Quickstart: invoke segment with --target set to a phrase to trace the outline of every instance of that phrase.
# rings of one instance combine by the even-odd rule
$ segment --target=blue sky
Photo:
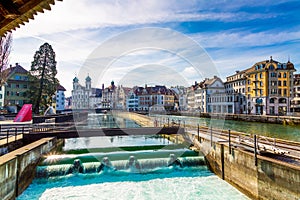
[[[196,81],[201,81],[206,75],[216,74],[225,80],[226,76],[231,75],[237,70],[242,70],[251,66],[257,62],[268,59],[271,55],[278,62],[287,62],[289,57],[299,72],[300,56],[300,1],[271,1],[267,0],[253,1],[181,1],[155,0],[133,1],[65,0],[61,2],[56,2],[51,11],[38,14],[35,19],[13,32],[14,36],[13,47],[11,54],[11,63],[20,63],[24,68],[29,69],[35,52],[45,41],[51,44],[56,54],[58,77],[62,85],[68,90],[66,95],[70,95],[72,88],[72,80],[76,74],[81,77],[80,82],[88,74],[93,76],[93,86],[101,87],[102,82],[107,86],[111,80],[124,85],[131,85],[129,79],[136,80],[138,85],[143,84],[163,84],[170,85],[173,77],[174,85],[181,84],[189,85]],[[88,71],[82,70],[95,50],[105,42],[114,39],[125,32],[146,27],[166,28],[183,35],[198,43],[209,56],[216,68],[211,70],[211,74],[204,72],[196,73],[194,66],[170,52],[162,50],[144,49],[126,53],[111,64],[109,69],[100,79],[93,72],[106,67],[100,65],[98,61],[88,62],[95,66]],[[114,49],[123,46],[123,41],[114,44]],[[134,38],[142,38],[144,35],[134,35],[129,42]],[[100,52],[101,56],[110,54],[107,52]],[[168,40],[171,47],[175,40]],[[179,74],[181,78],[176,78]]]

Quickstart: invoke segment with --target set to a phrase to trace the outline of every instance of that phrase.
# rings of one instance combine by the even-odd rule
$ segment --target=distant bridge
[[[26,143],[30,143],[34,141],[36,141],[42,138],[51,137],[55,137],[59,139],[72,138],[85,137],[108,136],[115,136],[138,135],[155,135],[164,134],[168,135],[173,134],[184,134],[184,128],[180,127],[142,127],[138,128],[103,128],[95,129],[63,130],[57,130],[53,129],[49,130],[46,128],[41,129],[41,131],[35,130],[34,132],[30,132],[25,134],[23,134],[23,141]]]

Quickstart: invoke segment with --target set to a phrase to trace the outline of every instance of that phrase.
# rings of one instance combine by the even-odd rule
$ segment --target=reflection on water
[[[173,120],[178,123],[180,119],[181,124],[192,125],[197,126],[198,123],[201,126],[206,126],[208,127],[212,125],[213,128],[217,128],[225,130],[232,130],[252,134],[256,134],[271,137],[284,139],[296,141],[300,142],[300,125],[293,125],[295,126],[276,124],[267,123],[253,122],[238,121],[230,120],[223,120],[204,118],[194,117],[163,115],[153,115],[153,118],[159,121],[167,122],[169,117],[169,122]]]
[[[108,114],[98,114],[90,113],[88,116],[88,128],[128,128],[141,127],[133,121],[128,119],[120,118],[116,118],[118,117]]]
[[[79,138],[75,138],[65,139],[65,143],[63,149],[63,151],[67,151],[71,150],[82,149],[104,148],[109,147],[142,146],[159,145],[172,144],[170,141],[165,138],[160,137],[156,136],[104,136],[100,137],[93,137]]]

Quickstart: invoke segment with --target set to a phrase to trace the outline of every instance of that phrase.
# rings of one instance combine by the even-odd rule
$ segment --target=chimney
[[[270,58],[270,62],[274,61],[273,60],[271,55]]]
[[[19,64],[17,63],[14,65],[19,66]]]

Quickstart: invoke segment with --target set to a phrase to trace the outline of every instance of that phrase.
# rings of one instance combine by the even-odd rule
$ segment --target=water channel
[[[148,136],[116,136],[112,137],[101,137],[69,139],[65,140],[62,152],[54,155],[50,155],[45,158],[36,169],[36,177],[32,183],[18,198],[18,200],[37,199],[120,199],[216,199],[248,199],[245,195],[229,184],[210,172],[205,164],[204,158],[197,153],[188,149],[180,144],[174,144],[160,137]],[[97,126],[114,127],[121,125],[127,127],[138,127],[135,123],[127,120],[112,118],[101,114],[97,115],[94,114],[89,116],[89,127]]]

